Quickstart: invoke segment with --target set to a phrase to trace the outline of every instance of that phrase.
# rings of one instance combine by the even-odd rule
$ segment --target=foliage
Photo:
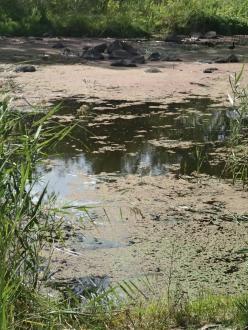
[[[0,4],[0,33],[20,35],[26,34],[40,35],[46,32],[72,36],[114,36],[125,37],[146,36],[153,33],[170,32],[190,32],[199,31],[203,32],[213,29],[220,33],[226,34],[235,33],[247,33],[248,29],[248,11],[247,0],[227,0],[224,2],[220,0],[77,0],[73,1],[69,0],[2,0]]]
[[[233,184],[238,181],[242,181],[243,187],[248,184],[248,159],[247,136],[248,112],[248,95],[247,88],[241,87],[240,82],[243,74],[244,66],[241,71],[237,74],[236,72],[233,76],[230,76],[230,83],[232,90],[232,95],[229,95],[229,99],[231,107],[229,113],[230,129],[229,146],[229,150],[230,150],[228,159],[226,163],[225,171],[232,175]]]

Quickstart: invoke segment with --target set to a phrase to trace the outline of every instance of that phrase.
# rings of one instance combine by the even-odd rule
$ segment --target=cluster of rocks
[[[82,49],[84,50],[78,54],[79,57],[89,61],[99,61],[107,59],[111,60],[111,66],[118,67],[135,67],[139,64],[144,64],[148,61],[181,61],[181,59],[170,55],[162,57],[162,55],[158,52],[154,52],[146,57],[143,55],[134,47],[129,43],[125,41],[119,40],[115,40],[110,43],[102,43],[92,47],[86,46]],[[62,55],[67,56],[71,53],[70,49],[66,48],[64,44],[60,41],[53,45],[53,48],[58,49],[63,49]]]
[[[137,64],[145,64],[145,57],[139,53],[137,49],[130,44],[124,41],[116,40],[109,44],[102,43],[93,47],[85,47],[84,51],[79,56],[87,60],[101,60],[108,59],[112,61],[111,66],[122,66],[133,67]]]

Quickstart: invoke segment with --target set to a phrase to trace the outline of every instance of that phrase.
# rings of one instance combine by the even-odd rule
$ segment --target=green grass
[[[232,114],[229,120],[230,122],[230,134],[228,142],[229,152],[224,171],[229,175],[231,175],[233,184],[238,182],[242,182],[243,188],[247,187],[248,183],[248,138],[247,134],[248,116],[248,95],[247,88],[242,87],[241,83],[244,70],[244,65],[242,70],[230,77],[230,84],[232,91],[232,95],[229,95],[230,107]]]
[[[45,32],[49,32],[60,35],[75,36],[100,36],[133,37],[148,36],[157,33],[163,34],[172,32],[187,33],[197,31],[204,32],[210,30],[215,30],[219,33],[225,34],[238,33],[248,33],[248,8],[246,0],[155,0],[80,0],[73,2],[71,0],[51,1],[17,0],[8,1],[4,0],[0,5],[0,34],[23,35],[40,35]]]

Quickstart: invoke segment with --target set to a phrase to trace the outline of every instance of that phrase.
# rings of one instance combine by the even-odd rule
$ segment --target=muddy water
[[[56,101],[53,104],[62,104],[61,110],[57,114],[55,120],[64,123],[77,119],[78,125],[67,139],[58,145],[56,150],[50,156],[50,161],[38,169],[44,174],[44,182],[49,181],[51,187],[64,198],[68,197],[75,187],[74,183],[80,180],[81,184],[78,189],[78,193],[84,193],[98,181],[103,178],[109,180],[117,175],[137,174],[141,176],[166,174],[172,172],[189,174],[196,169],[209,174],[219,175],[223,168],[223,164],[213,165],[210,153],[218,146],[224,143],[228,133],[229,109],[224,109],[222,105],[207,98],[193,97],[185,98],[184,102],[165,105],[153,103],[140,104],[120,102],[100,102],[86,105],[76,98]]]

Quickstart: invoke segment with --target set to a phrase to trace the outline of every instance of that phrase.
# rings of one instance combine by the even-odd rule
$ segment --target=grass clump
[[[67,133],[69,129],[65,128],[56,134],[48,129],[44,129],[43,125],[49,118],[50,114],[35,122],[30,121],[29,117],[24,118],[21,114],[11,110],[8,97],[1,95],[0,106],[0,326],[1,330],[10,329],[36,328],[35,324],[41,324],[49,322],[49,316],[42,307],[46,301],[46,310],[51,303],[39,294],[40,285],[45,282],[48,274],[48,270],[40,256],[41,250],[58,238],[59,223],[55,219],[55,213],[52,208],[47,197],[46,188],[36,197],[34,188],[39,179],[36,173],[36,166],[44,155],[44,150],[55,143]]]
[[[232,95],[229,95],[229,99],[231,107],[228,113],[230,124],[230,134],[228,142],[229,151],[229,155],[226,164],[225,170],[227,174],[231,174],[232,180],[234,184],[241,181],[244,188],[248,183],[248,139],[247,131],[248,119],[248,95],[247,88],[241,87],[240,83],[242,78],[244,67],[238,74],[236,73],[230,77],[230,83],[232,90]]]

